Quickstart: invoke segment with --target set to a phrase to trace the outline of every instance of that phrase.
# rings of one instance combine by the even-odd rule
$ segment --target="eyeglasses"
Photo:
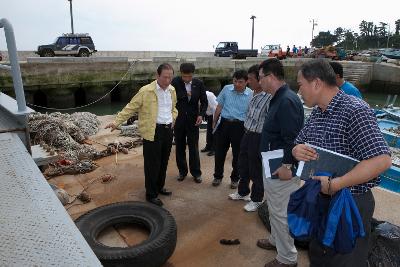
[[[270,73],[266,75],[259,75],[259,80],[261,80],[266,77],[272,74],[273,73]]]

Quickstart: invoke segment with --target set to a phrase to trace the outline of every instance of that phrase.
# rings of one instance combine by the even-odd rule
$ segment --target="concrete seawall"
[[[372,76],[370,87],[373,88],[380,88],[380,93],[396,94],[400,94],[400,67],[392,64],[382,63],[379,64],[374,64]]]
[[[195,76],[203,80],[208,90],[218,93],[224,85],[231,83],[231,77],[233,72],[238,69],[247,69],[252,65],[259,63],[266,58],[249,58],[245,60],[231,60],[230,58],[198,57],[194,59],[188,59],[164,56],[135,61],[126,57],[91,57],[87,58],[67,57],[47,58],[33,57],[20,64],[27,102],[39,105],[64,108],[85,104],[97,99],[108,92],[125,76],[124,80],[119,85],[119,89],[105,97],[104,104],[121,99],[130,99],[140,87],[155,79],[155,72],[160,63],[167,62],[171,64],[177,73],[182,62],[193,62],[196,67]],[[296,86],[296,79],[297,69],[308,59],[284,60],[287,80],[292,86]],[[3,92],[12,95],[12,80],[8,71],[0,69],[0,86]]]
[[[117,57],[102,57],[98,56],[86,58],[72,57],[57,57],[53,58],[27,57],[25,62],[21,61],[20,65],[27,102],[35,104],[62,108],[85,104],[99,98],[107,93],[124,77],[123,81],[119,85],[119,89],[107,96],[104,103],[131,98],[140,87],[155,79],[156,68],[163,62],[171,63],[177,75],[180,64],[184,62],[193,62],[196,67],[195,76],[203,80],[208,90],[218,93],[224,85],[231,83],[231,77],[233,72],[238,69],[247,69],[252,65],[259,63],[267,58],[263,57],[249,58],[245,60],[233,60],[229,58],[222,58],[201,56],[194,58],[181,58],[171,55],[155,56],[151,58],[139,59],[130,58],[122,54]],[[389,64],[376,64],[357,62],[341,62],[347,67],[346,71],[349,73],[365,64],[369,65],[368,72],[364,75],[359,76],[360,87],[364,89],[378,88],[380,92],[400,94],[400,67]],[[297,89],[296,77],[298,70],[302,64],[311,59],[303,58],[281,60],[285,69],[285,79],[293,89]],[[8,70],[0,70],[0,90],[12,96],[13,92],[12,79]],[[187,53],[186,56],[200,55]],[[370,83],[378,85],[370,87]]]

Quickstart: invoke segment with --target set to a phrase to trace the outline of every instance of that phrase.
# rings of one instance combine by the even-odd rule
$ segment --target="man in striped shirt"
[[[249,103],[252,97],[252,91],[246,86],[248,77],[246,70],[236,70],[233,75],[233,84],[226,85],[219,94],[217,100],[218,104],[214,116],[213,129],[215,129],[216,144],[215,159],[214,179],[212,183],[213,186],[219,186],[223,177],[225,159],[229,147],[232,146],[232,151],[233,157],[232,161],[231,186],[232,189],[237,189],[239,179],[238,164],[238,160],[240,149],[240,144],[244,131],[244,122]],[[221,117],[219,125],[217,123],[220,117]]]
[[[262,203],[264,194],[261,157],[259,151],[261,134],[267,110],[271,99],[271,95],[263,91],[259,82],[259,65],[252,65],[248,71],[248,85],[253,91],[253,97],[250,102],[246,117],[244,124],[245,132],[242,138],[241,142],[239,158],[239,169],[240,179],[238,189],[238,191],[229,195],[229,198],[233,200],[250,200],[244,207],[245,210],[249,212],[256,211]],[[249,198],[250,191],[249,184],[251,179],[252,183],[251,194]]]

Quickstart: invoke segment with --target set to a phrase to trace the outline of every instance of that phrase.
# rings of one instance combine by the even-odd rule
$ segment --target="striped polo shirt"
[[[261,133],[266,115],[267,111],[268,111],[269,105],[271,99],[271,95],[264,92],[260,92],[260,93],[254,95],[250,102],[246,117],[244,124],[245,129],[252,132]]]

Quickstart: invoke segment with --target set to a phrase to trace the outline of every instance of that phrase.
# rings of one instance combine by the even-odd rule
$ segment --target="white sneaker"
[[[244,206],[244,210],[248,211],[249,212],[253,212],[257,210],[262,204],[262,202],[255,202],[251,201]]]
[[[229,199],[234,200],[241,200],[250,201],[250,197],[249,195],[243,196],[241,196],[238,192],[234,192],[236,193],[229,194]]]

